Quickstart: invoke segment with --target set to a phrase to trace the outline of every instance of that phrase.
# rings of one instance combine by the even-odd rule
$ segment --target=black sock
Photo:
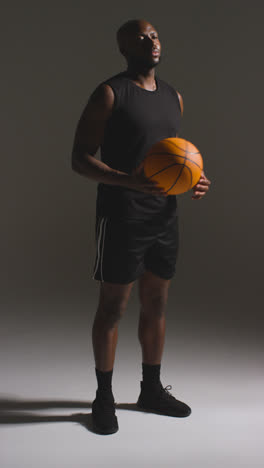
[[[101,371],[96,368],[95,369],[97,379],[98,387],[98,393],[111,394],[112,392],[112,381],[113,369],[109,371]]]
[[[160,382],[160,370],[161,364],[156,364],[154,365],[150,364],[142,363],[142,367],[143,383],[147,385],[154,385]]]

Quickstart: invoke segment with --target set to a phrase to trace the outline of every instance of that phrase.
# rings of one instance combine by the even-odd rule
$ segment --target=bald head
[[[147,28],[155,30],[150,23],[143,19],[134,19],[126,22],[120,26],[116,34],[117,41],[120,52],[126,57],[129,52],[129,46],[131,42],[136,36],[139,32]]]
[[[119,28],[116,34],[117,41],[120,52],[123,54],[124,51],[126,47],[126,43],[129,37],[129,36],[134,35],[132,34],[138,31],[139,25],[142,20],[138,19],[133,19],[135,20],[130,20],[126,22],[122,25]]]

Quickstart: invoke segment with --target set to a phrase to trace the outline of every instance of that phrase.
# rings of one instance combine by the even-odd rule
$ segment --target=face
[[[159,40],[158,34],[156,30],[150,23],[144,22],[140,22],[137,28],[134,32],[129,34],[126,39],[125,48],[125,55],[128,61],[134,63],[135,65],[142,66],[149,68],[155,67],[156,65],[160,63],[161,57],[161,44]]]

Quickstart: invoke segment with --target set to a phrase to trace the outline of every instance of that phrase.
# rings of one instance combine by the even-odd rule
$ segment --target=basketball
[[[198,149],[190,142],[181,138],[167,138],[157,142],[149,148],[145,158],[141,164],[144,170],[144,174],[147,178],[155,180],[169,195],[185,193],[193,187],[199,181],[203,167],[203,159]]]

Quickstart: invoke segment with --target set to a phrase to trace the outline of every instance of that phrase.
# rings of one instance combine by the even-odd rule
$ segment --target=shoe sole
[[[136,406],[140,409],[144,410],[144,412],[152,413],[160,415],[168,416],[173,417],[177,417],[182,418],[187,417],[191,414],[191,410],[189,413],[182,415],[175,415],[169,414],[163,411],[155,409],[156,408],[144,407],[144,406],[137,403],[136,402]]]
[[[100,428],[95,425],[93,425],[93,430],[94,432],[102,435],[106,435],[116,433],[119,429],[120,428],[116,427],[108,429],[104,429]]]
[[[118,424],[109,428],[103,428],[99,426],[98,427],[92,418],[93,424],[93,431],[99,434],[104,435],[116,433],[119,429],[119,428]]]

